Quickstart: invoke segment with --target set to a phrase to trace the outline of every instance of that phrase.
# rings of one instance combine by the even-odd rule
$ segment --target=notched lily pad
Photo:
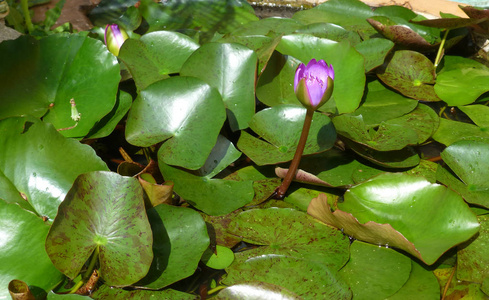
[[[300,136],[306,112],[304,108],[292,105],[280,105],[260,111],[253,118],[250,124],[250,128],[264,140],[257,138],[243,131],[238,142],[238,148],[254,161],[257,165],[275,164],[279,162],[286,162],[293,158]],[[336,133],[333,125],[331,121],[326,115],[318,113],[314,113],[313,119],[305,147],[304,154],[306,155],[325,151],[333,146],[336,139]]]
[[[55,266],[71,279],[75,278],[80,272],[84,264],[90,257],[95,249],[99,248],[100,274],[106,283],[113,286],[127,286],[137,281],[146,275],[153,258],[152,246],[153,242],[151,228],[145,211],[142,188],[135,178],[121,176],[111,172],[92,172],[83,174],[78,177],[59,208],[58,212],[46,240],[46,251]]]
[[[420,259],[427,264],[432,264],[445,252],[452,247],[469,239],[480,229],[476,218],[467,205],[459,195],[443,186],[436,184],[432,184],[422,177],[416,177],[401,173],[384,173],[347,191],[344,202],[338,204],[338,209],[332,213],[324,195],[314,198],[308,209],[308,213],[325,223],[342,229],[348,234],[358,239],[379,245],[386,245],[401,249]]]
[[[435,92],[433,85],[435,84],[435,70],[432,62],[425,56],[417,52],[406,50],[402,50],[396,52],[390,60],[383,71],[379,71],[378,76],[384,83],[408,97],[424,101],[440,101],[440,99]]]

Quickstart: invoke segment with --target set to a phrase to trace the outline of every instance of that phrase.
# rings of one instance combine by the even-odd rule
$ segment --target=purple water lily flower
[[[331,64],[330,66],[323,60],[316,61],[316,59],[312,59],[306,66],[302,62],[296,70],[294,82],[294,90],[299,100],[306,108],[315,110],[317,109],[329,100],[332,94],[334,85],[334,70]]]
[[[109,51],[116,56],[118,56],[119,52],[120,49],[125,40],[128,39],[128,34],[116,24],[110,24],[112,25],[107,25],[105,30],[104,41]]]

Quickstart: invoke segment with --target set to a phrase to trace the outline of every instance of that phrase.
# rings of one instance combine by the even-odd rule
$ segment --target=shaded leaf
[[[46,251],[56,267],[69,277],[73,279],[79,274],[84,264],[90,257],[95,248],[99,248],[100,273],[105,282],[113,286],[125,286],[133,283],[145,276],[153,258],[151,229],[147,218],[143,200],[143,192],[141,186],[135,178],[121,176],[111,172],[93,172],[79,175],[60,207],[46,240]]]
[[[357,154],[371,162],[379,166],[387,168],[408,168],[413,167],[419,164],[420,160],[419,156],[415,150],[411,147],[407,147],[400,150],[390,151],[377,151],[370,148],[353,142],[348,140],[343,140],[348,146],[352,150]]]
[[[154,258],[150,268],[147,274],[142,280],[135,284],[135,286],[153,289],[160,289],[189,276],[194,273],[200,260],[202,255],[209,245],[209,236],[208,236],[205,223],[196,211],[182,207],[178,207],[162,204],[148,211],[148,218],[150,222],[153,233],[153,248]]]
[[[436,300],[440,299],[440,285],[436,277],[431,270],[426,269],[424,266],[413,260],[411,260],[411,272],[408,281],[393,295],[386,299],[393,300],[399,300],[419,298],[420,299],[431,299]]]
[[[459,250],[457,253],[457,279],[467,281],[478,283],[484,283],[485,278],[489,277],[489,261],[488,257],[489,235],[489,216],[484,215],[478,217],[481,227],[478,235],[467,242],[459,246]]]
[[[93,126],[112,110],[116,101],[116,95],[120,79],[119,66],[115,57],[110,54],[103,43],[88,37],[79,35],[52,35],[35,41],[31,36],[23,36],[17,39],[3,42],[0,46],[0,64],[2,68],[0,72],[0,119],[28,114],[37,117],[43,117],[44,121],[51,123],[57,128],[67,128],[76,124],[71,117],[71,108],[70,99],[74,99],[77,109],[82,116],[76,127],[59,132],[64,135],[71,137],[83,137],[90,131]]]
[[[171,289],[167,289],[159,291],[135,290],[130,291],[122,289],[113,288],[107,285],[103,285],[93,294],[90,296],[94,299],[98,299],[102,300],[104,299],[123,300],[130,299],[141,300],[155,298],[163,300],[171,300],[175,299],[188,300],[196,300],[200,299],[198,296],[194,295]]]

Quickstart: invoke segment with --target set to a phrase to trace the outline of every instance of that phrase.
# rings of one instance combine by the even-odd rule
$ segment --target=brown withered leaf
[[[364,224],[361,223],[350,213],[345,212],[338,209],[332,212],[327,200],[327,196],[325,194],[321,194],[317,197],[312,199],[307,211],[309,215],[328,225],[341,229],[344,233],[357,239],[363,241],[378,245],[388,245],[405,251],[420,259],[422,259],[419,251],[415,248],[414,244],[407,240],[401,233],[397,231],[389,224],[381,224],[371,221]]]

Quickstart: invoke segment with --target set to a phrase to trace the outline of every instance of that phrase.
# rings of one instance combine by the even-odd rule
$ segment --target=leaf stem
[[[435,70],[436,72],[436,69],[438,66],[442,58],[442,54],[447,37],[448,34],[450,30],[448,28],[445,32],[445,33],[440,44],[434,64]]]
[[[32,33],[34,29],[31,19],[29,10],[28,1],[29,0],[21,0],[21,7],[24,14],[26,25],[29,33]]]
[[[70,290],[69,294],[73,294],[75,293],[82,287],[86,280],[88,280],[93,272],[95,265],[98,260],[99,254],[99,245],[97,245],[91,258],[88,267],[86,271],[83,275],[80,281]]]
[[[283,199],[293,179],[296,175],[299,164],[303,153],[309,132],[312,121],[314,110],[312,109],[307,109],[307,110],[302,131],[296,150],[295,154],[290,166],[284,179],[281,185],[277,188],[272,197],[276,199]]]

